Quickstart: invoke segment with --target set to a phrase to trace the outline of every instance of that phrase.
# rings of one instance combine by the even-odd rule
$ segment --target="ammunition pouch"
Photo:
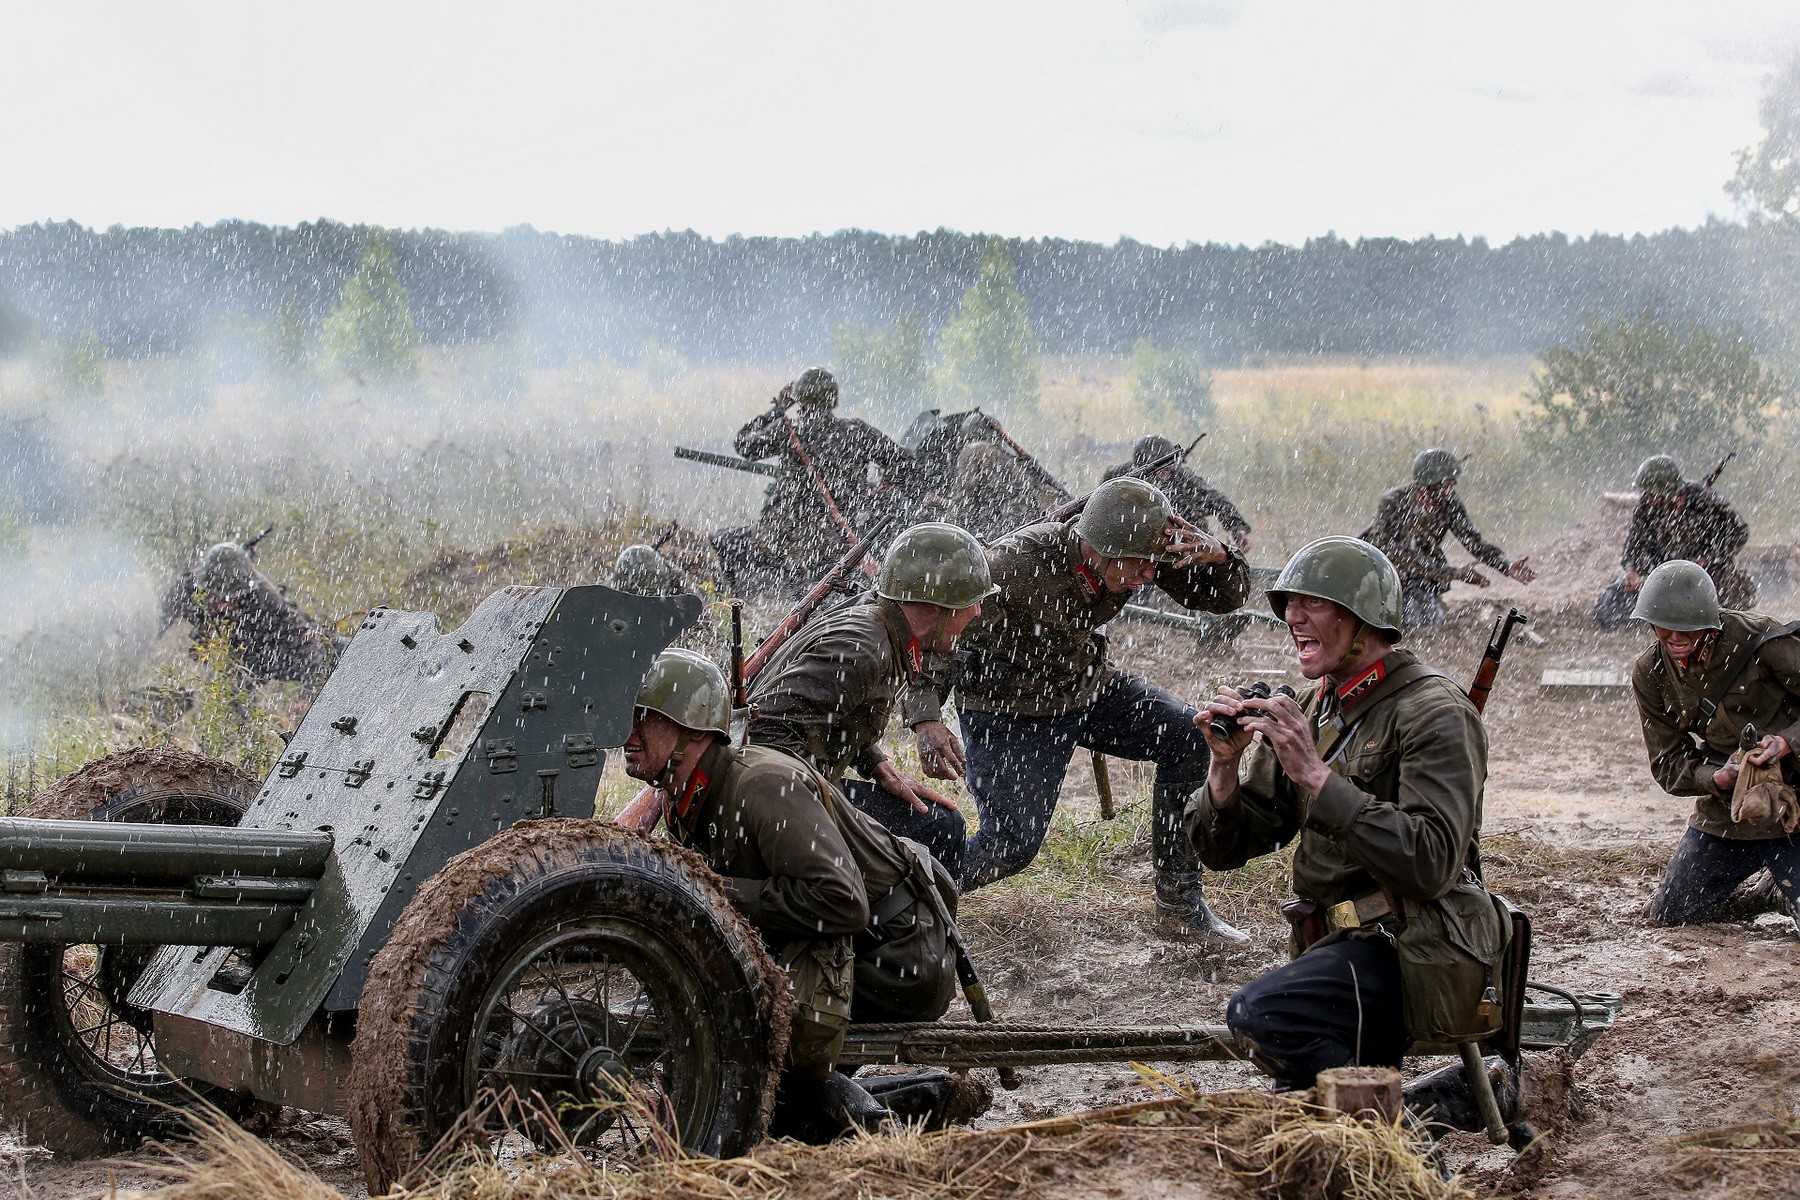
[[[1421,1045],[1446,1047],[1493,1038],[1503,1027],[1503,966],[1512,932],[1512,910],[1505,900],[1491,895],[1468,874],[1446,896],[1430,902],[1404,902],[1404,923],[1393,938],[1401,971],[1404,1013],[1409,1034]]]
[[[856,1021],[929,1021],[942,1017],[955,993],[956,916],[957,890],[947,871],[920,846],[905,839],[896,839],[912,858],[909,874],[884,896],[872,900],[870,924],[855,937]]]

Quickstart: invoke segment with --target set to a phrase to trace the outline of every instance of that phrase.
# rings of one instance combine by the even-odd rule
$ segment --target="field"
[[[347,380],[217,382],[178,363],[114,364],[106,393],[81,400],[57,394],[23,362],[0,364],[0,407],[46,412],[61,508],[28,529],[0,584],[0,741],[14,746],[12,791],[122,745],[161,737],[264,764],[302,699],[290,686],[160,714],[140,703],[144,686],[227,689],[212,665],[191,657],[181,629],[157,632],[156,599],[173,564],[194,546],[275,523],[260,563],[303,606],[348,631],[372,604],[435,608],[451,624],[490,586],[595,579],[620,544],[676,520],[692,532],[750,518],[761,482],[669,459],[672,441],[722,449],[792,368],[591,365],[531,371],[473,354],[434,357],[416,387],[382,393]],[[1496,605],[1520,604],[1543,643],[1517,642],[1490,710],[1491,766],[1484,831],[1496,886],[1533,912],[1539,935],[1536,976],[1579,991],[1619,991],[1627,1002],[1618,1027],[1573,1067],[1574,1093],[1547,1142],[1520,1161],[1454,1137],[1446,1158],[1473,1190],[1551,1197],[1800,1195],[1800,1142],[1787,1115],[1800,1103],[1800,1005],[1791,989],[1800,942],[1776,915],[1744,911],[1717,925],[1653,931],[1640,910],[1683,824],[1685,807],[1654,788],[1624,693],[1573,701],[1540,697],[1537,676],[1546,667],[1625,665],[1640,635],[1593,633],[1584,609],[1611,574],[1625,511],[1600,499],[1628,478],[1549,462],[1517,436],[1528,362],[1476,363],[1295,363],[1217,373],[1218,416],[1196,457],[1199,469],[1236,498],[1257,530],[1256,561],[1277,562],[1313,535],[1358,530],[1420,446],[1442,442],[1473,453],[1464,494],[1486,534],[1542,566],[1538,584],[1455,589],[1451,625],[1419,643],[1425,659],[1462,678],[1472,673]],[[1220,955],[1152,933],[1144,770],[1115,763],[1120,816],[1100,822],[1086,765],[1076,763],[1048,848],[1031,871],[966,899],[966,920],[1003,1017],[1034,1021],[1217,1021],[1232,990],[1281,959],[1282,864],[1270,861],[1211,882],[1221,913],[1255,935],[1247,949]],[[1092,484],[1146,427],[1117,360],[1047,360],[1041,409],[1009,418],[1009,427],[1072,485]],[[1154,1155],[1129,1138],[1066,1178],[1020,1167],[983,1195],[1258,1195],[1198,1143]],[[1287,662],[1280,640],[1254,632],[1224,652],[1198,648],[1181,633],[1122,624],[1113,631],[1117,659],[1187,697]],[[1753,520],[1770,612],[1792,616],[1786,576],[1800,496],[1775,463],[1795,445],[1786,426],[1771,446],[1743,455],[1720,486]],[[1150,1097],[1157,1089],[1123,1066],[1036,1069],[980,1122],[986,1129]],[[14,1145],[20,1191],[42,1197],[88,1195],[152,1182],[148,1150],[110,1168],[62,1163]],[[263,1128],[270,1143],[330,1184],[351,1190],[358,1176],[342,1124],[285,1112]],[[861,1195],[963,1195],[942,1179],[905,1182],[872,1170],[859,1175]],[[1254,1071],[1228,1063],[1194,1072],[1202,1091],[1259,1086]],[[616,805],[631,785],[609,766],[602,806]],[[676,547],[699,556],[698,536],[684,531]],[[751,623],[764,628],[779,614],[758,607]],[[895,1162],[939,1152],[894,1149]]]

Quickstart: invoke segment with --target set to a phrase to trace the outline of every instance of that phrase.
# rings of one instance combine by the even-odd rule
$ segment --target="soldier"
[[[639,690],[631,733],[623,746],[627,774],[661,789],[669,838],[700,855],[721,878],[729,901],[759,932],[788,975],[796,1004],[782,1093],[783,1111],[798,1111],[793,1128],[806,1128],[822,1113],[828,1134],[878,1124],[894,1114],[835,1066],[849,1022],[934,1020],[946,1010],[955,988],[953,886],[923,851],[907,845],[839,800],[814,768],[771,747],[731,748],[728,732],[730,696],[723,674],[709,660],[691,651],[669,650],[654,661]],[[947,1102],[948,1078],[939,1073],[924,1089]]]
[[[1187,809],[1186,827],[1205,866],[1230,870],[1299,838],[1292,865],[1293,887],[1311,921],[1296,921],[1295,959],[1249,983],[1228,1002],[1227,1021],[1260,1067],[1287,1088],[1307,1088],[1321,1069],[1354,1064],[1397,1066],[1411,1042],[1458,1043],[1490,1035],[1499,1028],[1498,975],[1508,927],[1471,867],[1481,821],[1487,742],[1479,715],[1460,687],[1396,646],[1402,635],[1402,584],[1393,566],[1377,549],[1357,539],[1327,536],[1306,546],[1289,561],[1268,593],[1272,609],[1288,624],[1302,675],[1315,682],[1294,698],[1247,699],[1226,688],[1195,718],[1213,750],[1207,784]],[[1219,716],[1235,720],[1235,733],[1220,739],[1208,726]]]
[[[985,542],[1034,522],[1062,499],[1051,487],[1034,481],[1023,468],[1014,452],[996,442],[972,438],[959,453],[949,499],[953,520]],[[991,432],[983,420],[981,433]]]
[[[1209,519],[1216,519],[1223,530],[1230,536],[1240,552],[1247,555],[1251,549],[1251,527],[1231,500],[1209,485],[1206,480],[1181,461],[1157,471],[1150,479],[1168,498],[1175,512],[1199,528],[1207,529]],[[1180,449],[1176,443],[1164,436],[1151,434],[1140,437],[1134,445],[1130,461],[1109,467],[1102,478],[1110,480],[1146,466]]]
[[[226,542],[209,547],[197,564],[179,576],[161,603],[165,629],[176,620],[188,620],[195,643],[207,640],[223,629],[228,631],[233,650],[256,681],[285,680],[314,683],[326,676],[336,651],[344,642],[298,608],[275,584],[255,568],[249,553],[240,543]]]
[[[679,569],[657,550],[648,544],[639,543],[626,546],[617,556],[611,572],[612,586],[618,590],[645,596],[671,596],[692,590]]]
[[[1723,610],[1713,578],[1696,563],[1677,560],[1654,567],[1639,590],[1632,617],[1650,624],[1658,641],[1634,662],[1633,682],[1652,774],[1666,793],[1696,797],[1689,823],[1649,905],[1650,920],[1659,925],[1678,925],[1712,920],[1739,882],[1766,866],[1800,932],[1800,839],[1795,836],[1792,810],[1750,814],[1733,797],[1743,764],[1778,764],[1782,783],[1790,789],[1800,778],[1794,755],[1800,729],[1800,623],[1781,625],[1761,614]],[[1747,725],[1758,740],[1747,755],[1736,753]]]
[[[1419,453],[1413,463],[1413,483],[1391,489],[1382,496],[1373,524],[1359,536],[1382,551],[1401,576],[1404,599],[1404,628],[1409,631],[1430,628],[1442,623],[1446,616],[1441,597],[1456,579],[1484,588],[1490,583],[1474,564],[1452,569],[1441,548],[1446,536],[1453,534],[1477,560],[1519,582],[1530,583],[1536,576],[1525,557],[1512,562],[1500,548],[1486,541],[1474,526],[1456,490],[1463,462],[1448,449],[1432,448]]]
[[[880,473],[884,487],[910,488],[912,455],[876,428],[862,421],[833,416],[840,390],[830,371],[811,367],[779,395],[770,409],[741,427],[733,444],[737,453],[748,460],[780,458],[780,473],[768,489],[761,517],[749,530],[724,530],[713,539],[736,591],[737,576],[760,566],[799,581],[842,554],[850,542],[843,525],[859,527],[871,504],[870,471]],[[728,554],[740,559],[753,554],[760,562],[727,561]]]
[[[1193,708],[1140,676],[1117,672],[1107,664],[1104,628],[1141,584],[1153,582],[1184,605],[1222,613],[1240,606],[1249,588],[1248,568],[1240,556],[1175,514],[1160,491],[1139,479],[1102,483],[1077,519],[1033,525],[988,547],[989,571],[998,590],[963,636],[951,672],[940,661],[928,665],[926,683],[908,705],[925,772],[938,779],[964,774],[979,806],[980,830],[966,847],[959,878],[964,892],[1012,875],[1030,865],[1046,835],[1066,769],[1077,745],[1121,758],[1155,761],[1153,827],[1158,917],[1167,926],[1224,942],[1244,942],[1245,936],[1214,916],[1204,900],[1199,866],[1180,828],[1187,795],[1206,777],[1206,743],[1191,723]],[[942,722],[940,705],[953,685],[968,751]]]
[[[750,693],[749,743],[774,747],[811,763],[858,808],[890,828],[898,826],[922,843],[955,875],[959,870],[967,828],[954,800],[901,772],[878,745],[903,687],[917,681],[926,656],[948,652],[994,590],[981,544],[966,531],[947,524],[926,523],[905,530],[887,550],[871,601],[847,605],[810,623],[780,649],[758,675]],[[845,771],[853,766],[864,780],[845,780]]]
[[[1662,562],[1679,559],[1696,562],[1710,575],[1726,608],[1742,611],[1756,603],[1757,584],[1733,561],[1748,540],[1748,526],[1730,504],[1707,485],[1684,480],[1678,462],[1666,455],[1653,455],[1638,467],[1633,484],[1640,494],[1626,538],[1621,563],[1624,573],[1603,591],[1593,610],[1595,620],[1603,629],[1620,629],[1633,614],[1635,598],[1647,575]]]

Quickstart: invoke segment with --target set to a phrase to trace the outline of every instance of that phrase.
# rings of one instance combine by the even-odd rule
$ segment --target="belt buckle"
[[[1333,931],[1358,928],[1363,924],[1358,915],[1356,902],[1352,900],[1331,905],[1326,911],[1327,925]]]

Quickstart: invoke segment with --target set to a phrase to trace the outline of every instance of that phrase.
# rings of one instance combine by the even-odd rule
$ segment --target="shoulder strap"
[[[1711,691],[1702,698],[1693,718],[1683,731],[1691,735],[1705,730],[1710,724],[1723,698],[1748,666],[1759,650],[1773,640],[1800,632],[1800,621],[1794,621],[1765,630],[1739,649],[1728,663]]]
[[[1318,751],[1328,764],[1334,764],[1348,744],[1350,735],[1377,702],[1421,680],[1435,677],[1444,678],[1446,673],[1414,661],[1387,675],[1348,709],[1340,709],[1319,732]],[[1324,692],[1321,688],[1317,702],[1323,703]]]

